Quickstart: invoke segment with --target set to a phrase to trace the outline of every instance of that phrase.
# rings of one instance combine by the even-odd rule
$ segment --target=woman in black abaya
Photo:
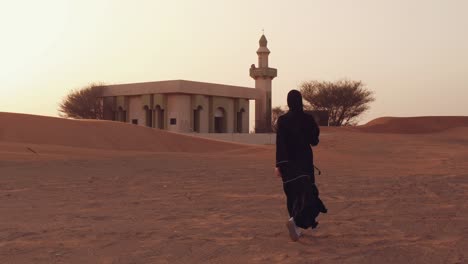
[[[317,224],[316,219],[320,212],[324,213],[328,212],[323,203],[320,199],[318,190],[315,184],[315,181],[312,146],[316,146],[319,142],[319,128],[312,116],[304,113],[301,93],[297,90],[293,90],[288,93],[287,101],[289,109],[288,113],[279,117],[276,142],[276,174],[281,177],[283,182],[283,188],[287,198],[287,206],[290,217],[287,225],[291,239],[294,241],[298,240],[301,234],[297,226],[304,229],[311,228],[316,228]]]

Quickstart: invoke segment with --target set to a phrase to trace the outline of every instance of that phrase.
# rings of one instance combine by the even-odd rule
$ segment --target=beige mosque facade
[[[252,65],[250,69],[250,75],[255,81],[255,88],[180,80],[110,85],[102,87],[102,98],[104,119],[118,121],[176,132],[188,133],[192,132],[201,133],[249,133],[249,105],[250,100],[255,100],[255,133],[271,133],[271,97],[272,81],[277,75],[277,70],[268,67],[268,57],[270,52],[267,47],[267,39],[263,34],[259,42],[260,46],[257,51],[258,57],[258,67]]]

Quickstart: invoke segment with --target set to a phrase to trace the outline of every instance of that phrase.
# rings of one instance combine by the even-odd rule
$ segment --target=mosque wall
[[[145,112],[143,108],[142,100],[142,96],[130,96],[132,97],[128,97],[129,106],[128,115],[128,123],[130,123],[140,125],[145,125],[146,115],[145,117]]]
[[[104,115],[104,119],[111,120],[120,121],[143,126],[150,126],[154,128],[161,128],[170,131],[187,133],[191,132],[204,133],[249,133],[249,99],[200,95],[178,94],[152,94],[147,95],[108,97],[103,98]]]
[[[167,115],[168,123],[167,130],[175,132],[191,132],[191,115],[192,111],[191,104],[191,96],[182,94],[171,94],[167,96]]]

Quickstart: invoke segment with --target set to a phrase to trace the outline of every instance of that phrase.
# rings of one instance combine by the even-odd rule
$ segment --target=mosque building
[[[271,122],[272,81],[277,75],[277,70],[268,66],[268,57],[270,52],[267,46],[267,39],[263,34],[259,42],[260,46],[257,51],[258,57],[258,68],[253,63],[250,69],[250,75],[255,81],[255,88],[181,80],[160,81],[152,82],[109,85],[102,87],[102,96],[104,119],[124,122],[177,132],[187,133],[191,132],[206,133],[249,133],[249,100],[255,100],[255,133],[268,133],[272,131]]]

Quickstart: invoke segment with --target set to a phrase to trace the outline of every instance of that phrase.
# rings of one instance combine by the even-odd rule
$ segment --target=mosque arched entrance
[[[146,105],[144,106],[145,116],[145,125],[148,127],[153,127],[153,110],[151,109]]]
[[[126,117],[127,115],[125,110],[121,107],[119,107],[116,113],[116,120],[122,122],[127,122]]]
[[[220,107],[216,109],[214,113],[214,132],[217,133],[225,133],[226,131],[226,111],[221,107]]]
[[[242,107],[238,113],[237,111],[237,117],[236,128],[236,132],[238,133],[242,133],[243,127],[243,121],[245,113],[245,111]]]
[[[193,131],[196,132],[200,133],[201,125],[201,117],[203,113],[204,110],[203,109],[201,106],[199,106],[194,110],[193,111]]]
[[[164,111],[159,105],[157,106],[156,106],[154,111],[155,121],[155,127],[159,129],[164,129]]]

